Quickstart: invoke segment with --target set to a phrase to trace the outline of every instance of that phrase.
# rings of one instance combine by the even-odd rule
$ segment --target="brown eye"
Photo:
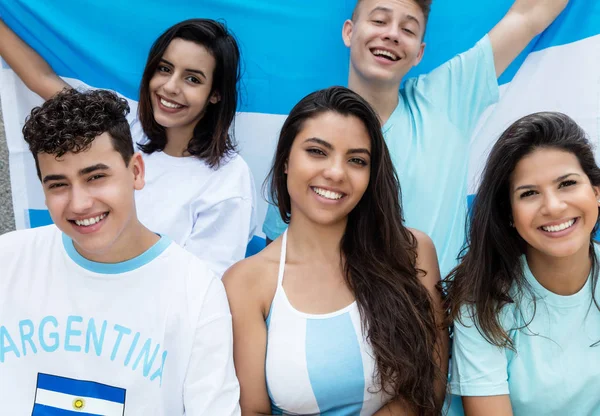
[[[577,182],[574,180],[567,180],[565,181],[564,181],[559,184],[559,188],[575,185]]]
[[[309,154],[311,154],[319,156],[326,156],[325,151],[324,153],[321,149],[315,148],[310,148],[306,150]]]
[[[364,160],[360,158],[353,158],[349,160],[351,161],[349,162],[362,166],[366,166],[367,164],[368,163]]]
[[[535,194],[535,191],[531,190],[527,191],[526,191],[520,194],[520,197],[521,199],[524,198],[531,196]]]

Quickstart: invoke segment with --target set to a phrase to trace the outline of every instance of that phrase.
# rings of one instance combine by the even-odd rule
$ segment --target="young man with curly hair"
[[[135,208],[134,191],[144,187],[144,164],[140,154],[134,152],[126,114],[130,111],[126,101],[105,90],[82,92],[66,90],[33,110],[24,125],[23,134],[33,155],[54,225],[0,235],[0,345],[0,413],[14,415],[96,414],[109,415],[239,415],[239,388],[233,367],[231,318],[225,293],[219,278],[201,261],[163,236],[154,234],[138,221]]]

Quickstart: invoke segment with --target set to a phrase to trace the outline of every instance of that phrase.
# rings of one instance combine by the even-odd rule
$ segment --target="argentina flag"
[[[235,133],[241,153],[251,169],[259,190],[269,169],[279,131],[286,115],[297,101],[310,92],[333,85],[347,85],[349,52],[340,38],[344,20],[349,18],[357,0],[254,0],[204,0],[196,2],[170,0],[167,8],[164,2],[156,0],[105,1],[79,0],[0,0],[0,12],[5,22],[30,45],[72,86],[114,89],[130,100],[133,112],[137,107],[139,82],[150,45],[168,27],[179,21],[194,17],[204,17],[224,21],[239,41],[244,64],[241,86],[241,102],[236,120]],[[584,127],[594,144],[598,144],[600,126],[600,0],[572,0],[563,14],[543,33],[535,39],[500,78],[500,101],[483,115],[473,137],[469,160],[469,193],[476,192],[479,176],[489,150],[502,131],[515,120],[528,113],[547,110],[564,112]],[[41,99],[27,89],[4,63],[0,76],[0,89],[8,146],[15,222],[18,229],[48,224],[50,220],[33,160],[23,140],[21,130],[26,116],[33,106],[41,104]],[[470,48],[502,18],[514,0],[434,0],[427,29],[424,59],[408,76],[426,73],[454,56]],[[261,230],[267,207],[265,200],[259,197],[257,237],[263,237]]]
[[[124,416],[126,390],[124,389],[90,381],[77,380],[48,374],[38,373],[35,398],[33,407],[32,416],[64,416],[79,415],[92,416],[96,415],[109,416]]]

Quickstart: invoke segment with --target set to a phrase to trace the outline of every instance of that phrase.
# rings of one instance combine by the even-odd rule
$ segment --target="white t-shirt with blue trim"
[[[561,296],[547,290],[534,278],[524,257],[522,263],[525,277],[534,294],[524,292],[519,302],[520,310],[513,305],[504,306],[501,315],[501,323],[514,343],[515,351],[494,346],[485,340],[473,322],[472,316],[465,307],[463,323],[455,322],[454,328],[453,361],[450,387],[453,394],[464,396],[482,396],[509,395],[514,416],[547,415],[600,415],[600,312],[592,300],[592,278],[588,280],[581,290],[571,296]],[[600,301],[600,289],[595,287],[595,299]],[[600,258],[600,251],[595,244],[596,253]]]
[[[201,261],[164,237],[140,256],[125,262],[114,264],[96,263],[85,259],[76,251],[71,240],[52,225],[45,227],[14,232],[0,236],[0,413],[4,415],[69,415],[84,414],[121,415],[239,415],[239,387],[233,366],[231,317],[223,285],[214,273]]]

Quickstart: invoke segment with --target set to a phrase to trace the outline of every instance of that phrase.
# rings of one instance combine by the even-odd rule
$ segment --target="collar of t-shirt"
[[[63,233],[62,240],[65,251],[71,260],[81,267],[93,273],[114,275],[129,272],[137,269],[151,262],[164,252],[168,248],[172,242],[167,236],[159,235],[160,239],[146,251],[132,259],[117,263],[100,263],[89,260],[84,257],[75,249],[72,239]]]

